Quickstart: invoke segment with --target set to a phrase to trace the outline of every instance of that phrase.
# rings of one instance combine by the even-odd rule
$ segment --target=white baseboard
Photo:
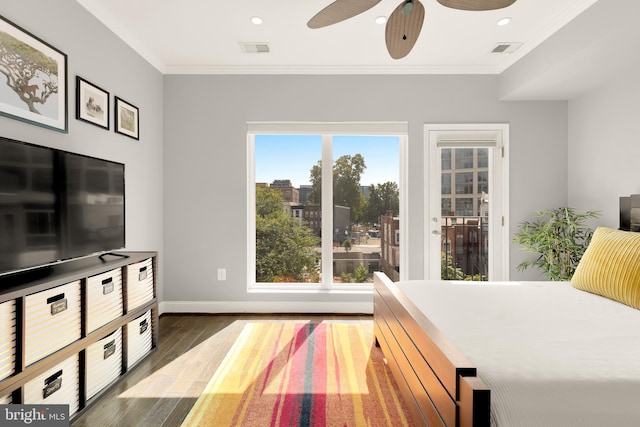
[[[205,302],[191,301],[164,301],[159,303],[159,314],[176,313],[206,313],[210,314],[225,313],[299,313],[303,314],[322,313],[355,314],[373,314],[373,306],[372,302],[299,302],[258,302],[236,301],[209,301]]]

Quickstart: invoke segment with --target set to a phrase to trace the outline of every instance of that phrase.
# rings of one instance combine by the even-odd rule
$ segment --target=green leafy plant
[[[524,252],[539,254],[535,261],[527,261],[518,265],[518,270],[522,271],[529,267],[534,267],[543,271],[549,280],[555,281],[570,280],[592,237],[593,229],[586,225],[587,220],[598,217],[600,213],[593,211],[588,211],[584,213],[578,213],[573,208],[563,207],[552,210],[543,210],[536,212],[536,219],[532,222],[524,222],[519,225],[519,231],[514,237],[513,242],[522,245]]]
[[[256,282],[302,282],[315,279],[314,272],[317,261],[316,247],[320,242],[311,229],[285,213],[281,196],[278,191],[268,188],[256,188]]]
[[[453,258],[451,255],[441,251],[441,280],[453,280],[476,281],[485,281],[487,280],[486,276],[480,275],[480,274],[468,275],[460,268],[454,266]]]
[[[465,276],[464,272],[460,268],[453,266],[453,259],[451,255],[441,251],[441,280],[464,280]]]
[[[361,265],[357,267],[354,272],[354,278],[356,283],[362,283],[366,281],[369,275],[369,272],[367,266],[366,268],[363,264],[359,264]]]
[[[344,283],[353,283],[354,281],[353,277],[351,273],[343,272],[341,274],[341,282]]]

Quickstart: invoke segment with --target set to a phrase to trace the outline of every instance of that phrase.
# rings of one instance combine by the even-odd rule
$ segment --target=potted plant
[[[588,211],[584,213],[578,213],[573,208],[563,207],[552,210],[543,210],[536,212],[536,219],[532,222],[524,222],[519,225],[519,231],[514,237],[513,242],[522,245],[525,252],[538,254],[538,258],[534,261],[527,261],[518,265],[517,270],[522,271],[529,267],[535,267],[545,272],[548,280],[555,281],[570,280],[592,237],[593,229],[586,225],[587,220],[598,217],[600,213],[593,211]]]

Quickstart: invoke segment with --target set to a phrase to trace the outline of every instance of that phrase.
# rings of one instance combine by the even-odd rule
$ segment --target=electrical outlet
[[[226,279],[226,269],[222,268],[219,268],[217,271],[217,277],[219,281],[225,281]]]

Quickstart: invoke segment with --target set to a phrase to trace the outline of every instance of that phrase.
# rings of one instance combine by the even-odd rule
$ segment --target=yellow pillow
[[[623,231],[600,227],[594,233],[590,243],[579,263],[571,281],[573,287],[615,300],[640,310],[640,233]]]

